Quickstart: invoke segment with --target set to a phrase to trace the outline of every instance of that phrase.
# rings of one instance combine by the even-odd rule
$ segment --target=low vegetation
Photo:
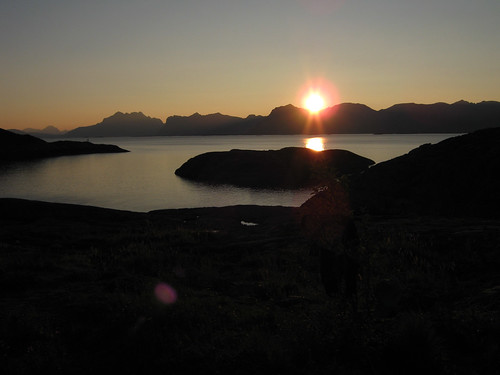
[[[3,374],[52,373],[88,374],[97,370],[118,373],[256,373],[267,370],[275,373],[402,374],[490,374],[498,370],[500,354],[499,296],[500,288],[498,243],[500,223],[496,221],[438,218],[357,216],[355,221],[360,241],[361,266],[357,310],[341,296],[327,297],[319,276],[319,257],[310,246],[310,240],[301,231],[299,210],[269,207],[259,214],[254,207],[160,211],[148,214],[136,214],[105,210],[90,213],[77,206],[66,206],[60,211],[43,206],[32,217],[15,210],[2,212],[0,254],[0,365]],[[158,300],[154,289],[160,283],[175,290],[177,298]],[[240,220],[260,225],[242,226]]]

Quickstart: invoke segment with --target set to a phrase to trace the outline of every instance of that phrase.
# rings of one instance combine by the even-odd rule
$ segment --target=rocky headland
[[[27,160],[51,157],[88,154],[103,153],[119,153],[128,151],[114,145],[94,144],[90,142],[63,141],[47,142],[39,138],[25,134],[23,135],[0,129],[0,161],[12,161]]]

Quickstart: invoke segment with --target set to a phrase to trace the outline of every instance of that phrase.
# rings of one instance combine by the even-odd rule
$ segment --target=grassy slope
[[[168,210],[143,214],[67,205],[0,199],[0,366],[6,374],[38,372],[43,369],[56,373],[88,374],[98,369],[115,373],[187,373],[193,371],[204,373],[253,373],[269,370],[279,373],[465,373],[491,373],[498,368],[499,308],[498,243],[500,228],[499,221],[429,218],[357,217],[357,223],[361,238],[363,259],[362,281],[359,287],[360,310],[356,315],[342,298],[326,298],[318,276],[318,254],[312,253],[300,230],[298,209],[244,206],[209,209]],[[159,303],[153,291],[158,282],[165,282],[177,289],[178,301],[170,305]],[[259,226],[243,226],[240,221],[257,222]]]

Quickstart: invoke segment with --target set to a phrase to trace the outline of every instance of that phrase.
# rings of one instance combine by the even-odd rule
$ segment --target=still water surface
[[[102,154],[60,157],[35,161],[14,163],[0,168],[0,197],[11,197],[67,203],[73,203],[144,212],[157,209],[220,206],[243,204],[298,206],[310,197],[311,190],[292,191],[260,190],[240,188],[229,186],[211,186],[188,181],[176,176],[173,172],[190,158],[202,153],[212,151],[225,151],[233,149],[274,150],[290,146],[304,147],[310,137],[298,135],[283,136],[233,136],[177,137],[115,138],[102,138],[90,139],[94,143],[115,144],[132,152],[117,154]],[[345,149],[379,162],[399,156],[425,143],[435,143],[455,135],[448,134],[357,135],[322,135],[324,149]]]

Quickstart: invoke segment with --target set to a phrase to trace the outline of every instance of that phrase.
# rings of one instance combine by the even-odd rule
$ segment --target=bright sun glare
[[[307,97],[304,102],[305,108],[311,112],[316,113],[325,108],[325,102],[323,98],[320,94],[316,93],[312,93],[307,96]]]
[[[319,137],[314,137],[316,138],[308,138],[306,141],[306,148],[308,148],[317,151],[324,151],[324,142],[323,138]]]

